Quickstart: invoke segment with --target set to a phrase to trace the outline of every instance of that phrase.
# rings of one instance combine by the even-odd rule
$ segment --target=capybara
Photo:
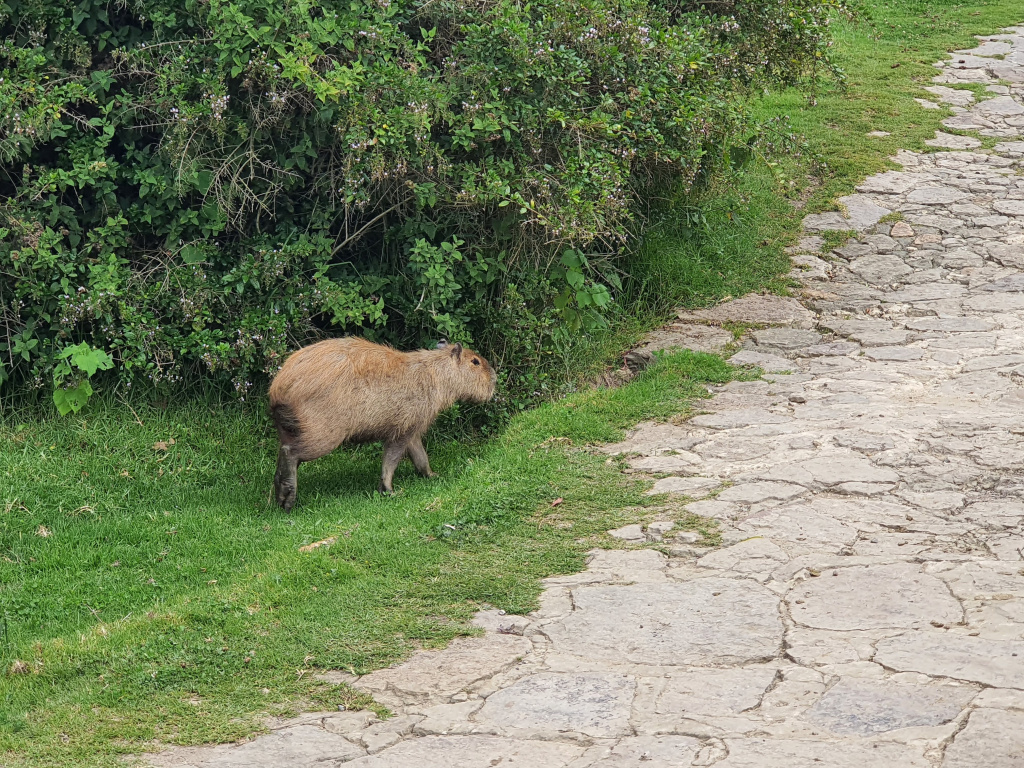
[[[382,476],[379,489],[383,494],[392,492],[392,478],[398,464],[408,454],[420,475],[433,477],[421,438],[440,413],[457,401],[486,402],[494,396],[496,373],[482,356],[457,344],[450,345],[442,339],[435,349],[403,353],[353,336],[323,341],[301,349],[290,355],[269,389],[270,406],[280,443],[274,486],[278,505],[289,511],[297,498],[297,466],[330,453],[343,443],[384,442]]]

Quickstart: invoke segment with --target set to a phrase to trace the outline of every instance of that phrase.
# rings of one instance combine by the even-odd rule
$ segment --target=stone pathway
[[[655,488],[695,498],[687,509],[720,520],[726,546],[709,552],[664,525],[632,526],[615,533],[628,540],[663,539],[668,556],[652,549],[595,552],[585,573],[548,580],[538,613],[525,617],[483,613],[476,620],[487,632],[356,681],[399,714],[384,723],[354,712],[316,713],[285,723],[249,744],[176,750],[151,758],[157,766],[351,766],[355,768],[600,768],[708,766],[727,768],[1019,768],[1024,765],[1024,177],[1019,174],[1024,153],[1024,53],[1024,27],[989,38],[945,63],[921,106],[953,105],[945,127],[1003,140],[988,152],[975,137],[941,132],[932,143],[954,150],[897,156],[903,170],[870,177],[844,204],[845,211],[808,216],[806,230],[857,230],[859,236],[832,253],[820,253],[823,239],[811,233],[794,252],[806,301],[752,297],[686,316],[652,343],[714,349],[729,337],[707,323],[736,319],[762,324],[735,359],[773,372],[765,380],[721,386],[702,414],[682,424],[644,424],[608,453],[626,454],[635,470],[663,475]],[[960,83],[985,84],[993,97],[979,102]]]

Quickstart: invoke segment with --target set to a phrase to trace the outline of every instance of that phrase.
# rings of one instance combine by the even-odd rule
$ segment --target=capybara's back
[[[407,452],[421,472],[430,473],[420,438],[441,411],[459,400],[483,402],[493,397],[495,374],[485,359],[459,345],[439,344],[437,349],[404,353],[355,337],[326,340],[292,353],[273,381],[269,394],[271,411],[281,444],[276,481],[279,503],[289,509],[295,494],[294,466],[326,455],[343,443],[382,441],[386,444],[382,490],[390,491],[389,457],[395,466]],[[402,450],[395,460],[392,455],[400,445]]]

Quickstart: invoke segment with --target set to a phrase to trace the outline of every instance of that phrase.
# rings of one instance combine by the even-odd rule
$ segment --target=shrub
[[[74,5],[35,0],[0,0],[0,380],[22,390],[48,387],[68,348],[108,352],[121,381],[179,387],[188,380],[229,384],[243,396],[275,370],[287,349],[324,335],[351,332],[408,346],[442,336],[476,345],[503,369],[536,387],[537,368],[553,350],[602,325],[621,283],[618,258],[653,195],[666,184],[693,185],[727,161],[750,153],[751,127],[742,107],[747,94],[775,84],[800,82],[826,68],[827,25],[840,0],[533,0],[353,0],[346,2],[226,0],[82,0]],[[82,381],[62,368],[61,385],[74,390]]]

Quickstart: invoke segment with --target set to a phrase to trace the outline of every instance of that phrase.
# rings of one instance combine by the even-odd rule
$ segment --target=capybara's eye
[[[472,361],[473,364],[479,366],[480,364],[480,363],[479,359],[475,358]]]

